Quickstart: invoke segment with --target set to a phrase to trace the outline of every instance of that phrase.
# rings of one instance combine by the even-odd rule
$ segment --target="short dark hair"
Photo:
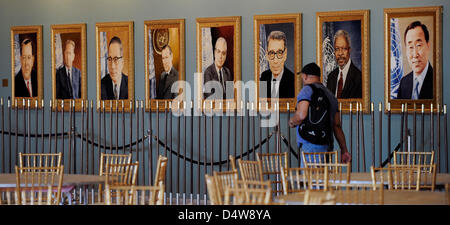
[[[420,26],[422,29],[424,33],[426,42],[428,43],[429,41],[429,32],[425,24],[424,24],[419,21],[415,21],[410,24],[409,25],[406,29],[404,35],[404,42],[406,45],[406,36],[408,31]]]
[[[110,40],[108,47],[112,44],[115,43],[121,44],[120,45],[121,56],[122,54],[123,56],[123,51],[121,39],[119,37],[115,36]]]
[[[172,50],[170,46],[168,44],[164,46],[163,47],[161,50],[161,51],[167,48],[169,49],[170,53],[171,54],[172,54]]]

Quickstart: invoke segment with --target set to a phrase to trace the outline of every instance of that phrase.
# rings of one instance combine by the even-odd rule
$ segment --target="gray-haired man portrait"
[[[351,41],[350,36],[347,31],[343,30],[338,30],[334,36],[334,51],[337,64],[338,62],[338,67],[331,72],[328,76],[327,81],[327,88],[336,96],[334,97],[344,99],[347,98],[362,98],[362,75],[361,71],[352,62],[350,53],[351,51]]]

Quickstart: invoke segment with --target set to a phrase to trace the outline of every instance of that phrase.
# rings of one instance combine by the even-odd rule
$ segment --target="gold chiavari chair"
[[[287,152],[282,152],[284,153],[256,153],[257,155],[258,160],[261,161],[262,169],[262,173],[264,178],[271,180],[274,185],[272,189],[275,194],[283,192],[281,182],[281,171],[283,168],[287,168],[289,167],[288,162],[288,156]]]
[[[168,158],[164,156],[160,155],[159,154],[157,165],[155,176],[154,185],[155,186],[159,185],[160,181],[161,182],[165,185],[166,171]]]
[[[371,172],[372,180],[373,184],[379,183],[383,183],[387,181],[389,189],[412,190],[429,189],[434,190],[436,178],[435,172],[436,170],[436,165],[430,165],[426,166],[418,165],[414,166],[396,165],[392,165],[388,164],[386,168],[377,168],[371,167]],[[428,176],[428,172],[422,172],[430,170],[428,167],[432,167],[431,170],[434,171],[431,179],[423,177]],[[424,183],[426,180],[428,184]]]
[[[237,172],[236,162],[235,157],[231,155],[229,155],[229,159],[231,166],[231,170],[236,170]]]
[[[61,166],[61,162],[62,154],[61,152],[57,153],[21,153],[20,151],[19,156],[19,167],[57,167]]]
[[[301,151],[302,157],[302,159],[305,166],[312,163],[318,164],[322,164],[327,163],[327,164],[332,163],[339,163],[338,158],[338,153],[337,151],[327,152],[316,152],[310,153]]]
[[[129,186],[136,185],[137,175],[139,166],[139,162],[136,161],[135,163],[123,164],[110,164],[106,165],[105,177],[106,177],[105,181],[105,185],[120,186]]]
[[[16,183],[15,200],[16,204],[25,205],[59,205],[61,198],[61,190],[63,179],[63,174],[64,166],[48,167],[21,167],[15,166],[16,176]]]
[[[409,165],[413,166],[420,165],[430,165],[434,164],[434,151],[428,152],[400,152],[396,151],[393,156],[394,160],[393,161],[393,165]]]
[[[214,181],[217,188],[217,191],[219,195],[220,200],[224,200],[223,199],[225,195],[225,191],[226,187],[234,187],[236,186],[236,182],[238,179],[238,171],[236,170],[233,170],[229,171],[224,171],[218,172],[220,171],[214,171],[213,174]]]
[[[130,164],[131,162],[132,155],[131,153],[127,154],[113,154],[101,153],[100,157],[99,174],[101,176],[105,176],[107,172],[106,167],[110,164]],[[103,202],[103,189],[104,189],[102,184],[99,184],[98,195],[98,200],[100,203]]]
[[[242,180],[246,180],[263,181],[264,179],[263,175],[262,174],[262,165],[261,161],[253,161],[238,159],[238,161],[241,177]]]
[[[207,186],[207,190],[211,205],[222,205],[223,203],[219,193],[218,190],[214,176],[211,176],[207,174],[205,174],[205,181]]]
[[[328,188],[328,167],[321,167],[317,168],[285,168],[282,172],[282,177],[283,191],[284,195],[291,193],[298,192],[303,192],[309,189],[309,190],[326,191]]]
[[[361,184],[341,183],[337,183],[331,184],[329,184],[331,192],[335,195],[335,200],[337,204],[352,205],[371,204],[384,205],[384,197],[383,184],[379,183],[380,184]]]
[[[138,186],[134,185],[130,186],[117,186],[105,185],[105,201],[106,205],[162,205],[163,203],[164,184],[161,181],[158,186]],[[113,195],[110,193],[116,193]]]
[[[316,168],[327,167],[328,171],[328,182],[329,184],[338,183],[349,183],[351,179],[351,167],[350,162],[346,163],[308,163],[305,167],[312,168]]]

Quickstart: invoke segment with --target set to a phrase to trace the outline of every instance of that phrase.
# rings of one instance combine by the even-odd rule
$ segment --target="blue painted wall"
[[[0,79],[8,79],[9,87],[0,87],[0,96],[5,98],[10,95],[11,91],[10,27],[22,25],[43,25],[44,85],[44,99],[51,99],[51,24],[87,23],[87,51],[88,99],[96,99],[96,71],[95,22],[124,21],[134,21],[135,45],[135,98],[144,99],[145,88],[143,80],[145,71],[144,52],[144,20],[186,18],[186,73],[187,81],[193,82],[193,74],[196,70],[196,30],[195,19],[199,17],[242,16],[242,81],[252,80],[254,76],[253,55],[253,15],[287,13],[302,13],[303,24],[302,29],[302,65],[316,60],[316,12],[366,9],[370,9],[370,52],[371,100],[377,104],[384,100],[384,30],[383,9],[422,6],[443,6],[442,39],[443,47],[442,51],[443,103],[449,104],[450,89],[445,88],[450,82],[448,75],[450,71],[449,61],[450,45],[450,0],[427,0],[421,1],[399,0],[380,0],[376,1],[344,0],[335,1],[325,0],[308,1],[304,0],[261,0],[257,1],[241,0],[220,1],[216,0],[129,0],[125,1],[107,0],[41,0],[37,1],[21,0],[0,0]],[[393,130],[392,146],[399,141],[398,132]],[[394,116],[392,128],[397,129],[399,123],[399,116]],[[366,135],[366,151],[370,150],[370,136]],[[348,129],[348,118],[344,116],[344,129]],[[370,117],[365,117],[366,128],[370,123]],[[382,139],[386,140],[385,131]]]

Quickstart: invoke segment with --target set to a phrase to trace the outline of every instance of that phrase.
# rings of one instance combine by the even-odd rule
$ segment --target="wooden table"
[[[433,191],[435,192],[427,191],[391,190],[384,190],[384,205],[447,205],[447,200],[445,192]],[[300,193],[295,193],[276,197],[274,201],[277,202],[283,201],[289,205],[303,205],[304,197],[304,192],[298,192]],[[336,203],[339,204],[339,202]]]
[[[62,191],[68,198],[68,202],[70,206],[74,202],[73,197],[71,192],[77,187],[85,187],[88,185],[93,185],[100,184],[105,182],[105,176],[94,175],[72,174],[64,174],[63,177]],[[16,187],[16,175],[13,173],[6,173],[4,174],[0,174],[0,189],[10,189]],[[85,200],[85,204],[88,204]]]

